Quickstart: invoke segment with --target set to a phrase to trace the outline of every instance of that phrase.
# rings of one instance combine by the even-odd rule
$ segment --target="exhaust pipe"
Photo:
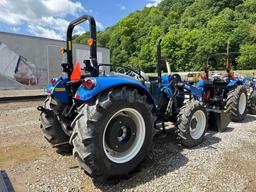
[[[161,77],[161,44],[162,40],[161,38],[158,42],[157,47],[157,68],[158,80],[158,84],[160,87],[162,82]]]

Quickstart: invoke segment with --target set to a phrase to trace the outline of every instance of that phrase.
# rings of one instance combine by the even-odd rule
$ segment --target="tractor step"
[[[209,129],[212,130],[220,132],[226,131],[225,130],[227,126],[231,121],[229,114],[230,113],[227,113],[221,110],[208,110],[209,114]]]

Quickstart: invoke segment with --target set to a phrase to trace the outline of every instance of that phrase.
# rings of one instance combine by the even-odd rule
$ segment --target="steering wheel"
[[[129,76],[137,80],[139,80],[143,79],[143,75],[142,77],[139,73],[137,73],[129,68],[128,67],[126,68],[127,67],[113,66],[116,67],[116,71],[119,73],[121,73]]]
[[[146,81],[146,78],[143,76],[146,76],[139,73],[141,72],[138,72],[135,70],[129,67],[122,66],[118,65],[106,64],[100,64],[97,66],[108,66],[113,69],[113,68],[116,69],[112,71],[115,72],[119,73],[129,76],[137,80],[142,81]]]
[[[174,74],[172,75],[171,75],[170,79],[170,83],[171,85],[175,85],[180,82],[182,81],[181,78],[182,77],[178,74]]]

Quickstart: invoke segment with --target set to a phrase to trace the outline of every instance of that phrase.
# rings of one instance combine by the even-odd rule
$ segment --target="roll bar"
[[[99,72],[98,68],[97,55],[96,33],[96,24],[95,20],[92,16],[86,15],[85,15],[76,19],[70,23],[67,30],[66,43],[67,63],[68,70],[67,71],[69,76],[71,75],[73,68],[73,64],[72,43],[72,36],[74,27],[84,22],[88,21],[89,23],[90,34],[90,38],[93,40],[93,44],[90,47],[90,59],[92,63],[92,71],[91,71],[93,76],[97,76]]]
[[[239,55],[242,53],[238,52],[230,52],[228,51],[225,53],[226,52],[222,53],[216,53],[208,55],[207,59],[206,60],[205,67],[205,71],[207,79],[209,78],[209,62],[210,58],[212,58],[216,56],[226,56],[227,58],[226,67],[226,71],[228,74],[228,78],[230,78],[231,67],[230,56],[233,55]]]

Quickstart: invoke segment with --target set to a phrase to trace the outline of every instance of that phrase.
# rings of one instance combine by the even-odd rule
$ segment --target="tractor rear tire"
[[[72,150],[72,146],[67,143],[68,144],[62,145],[58,145],[69,141],[69,136],[64,133],[66,132],[63,131],[56,115],[53,111],[50,106],[50,102],[51,98],[49,97],[48,96],[44,103],[44,108],[47,110],[43,112],[41,112],[39,120],[40,120],[40,127],[46,140],[52,145],[56,147],[58,153],[70,153]]]
[[[112,179],[117,179],[123,176],[127,176],[132,171],[143,161],[153,146],[152,142],[154,125],[154,119],[152,111],[153,106],[147,100],[147,96],[139,94],[138,90],[125,87],[112,89],[108,92],[102,93],[93,100],[88,103],[84,104],[78,109],[79,113],[75,120],[73,121],[72,126],[74,129],[70,141],[74,145],[73,152],[74,158],[78,160],[80,167],[84,170],[86,174],[93,178],[95,182],[105,182]]]
[[[243,120],[246,116],[247,112],[248,98],[247,89],[246,87],[241,85],[242,86],[239,86],[235,89],[229,92],[228,95],[226,103],[226,108],[228,113],[229,112],[230,114],[230,119],[234,122],[239,122]]]
[[[208,126],[208,116],[206,108],[202,105],[201,105],[199,101],[194,100],[190,100],[182,107],[179,114],[178,114],[176,126],[176,130],[178,134],[178,141],[184,146],[188,148],[191,148],[202,143]]]
[[[250,96],[248,104],[248,110],[249,114],[256,115],[256,91],[254,91]]]

